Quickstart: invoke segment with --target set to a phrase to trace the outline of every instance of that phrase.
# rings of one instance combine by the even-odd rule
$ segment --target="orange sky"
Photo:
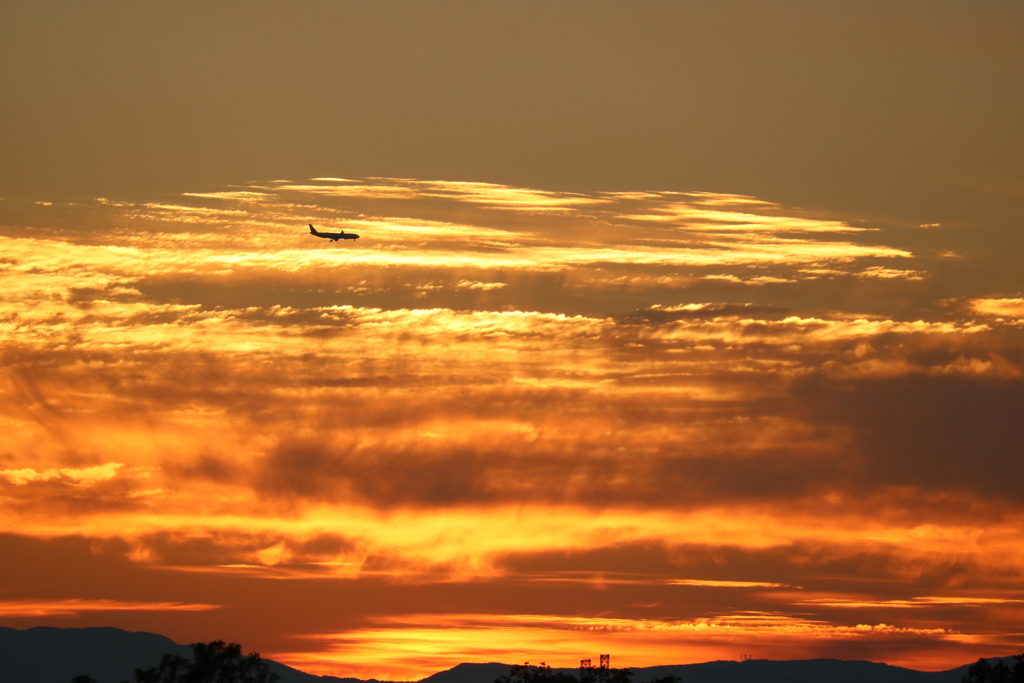
[[[633,666],[737,657],[860,657],[935,669],[1016,647],[1024,595],[1019,488],[1009,472],[1018,456],[1024,299],[979,293],[971,282],[962,297],[934,298],[935,280],[960,267],[962,254],[888,244],[923,241],[938,228],[885,229],[733,195],[664,192],[569,194],[440,181],[315,179],[266,183],[150,201],[6,202],[14,221],[4,231],[2,508],[6,565],[0,622],[17,626],[106,624],[159,631],[179,640],[232,637],[309,671],[410,679],[467,660],[545,661],[566,666],[600,649]],[[329,243],[306,234],[305,222],[362,233],[357,242]]]
[[[111,626],[162,633],[182,643],[226,638],[308,671],[409,681],[463,661],[545,662],[564,667],[609,651],[617,667],[756,657],[869,659],[934,671],[1023,649],[1024,504],[1019,480],[1024,371],[1024,212],[1024,10],[1018,1],[825,4],[801,0],[644,3],[372,3],[308,0],[285,7],[261,1],[152,5],[55,2],[0,7],[0,129],[0,404],[0,626]],[[332,243],[308,235],[307,226],[360,233],[360,240]]]

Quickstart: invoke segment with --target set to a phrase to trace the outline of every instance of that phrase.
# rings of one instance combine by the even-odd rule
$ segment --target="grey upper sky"
[[[483,181],[584,191],[634,189],[741,192],[799,206],[921,223],[989,225],[1005,238],[1015,232],[1024,194],[1024,4],[1014,1],[845,2],[734,0],[707,2],[255,2],[4,2],[0,8],[0,155],[0,196],[134,195],[274,178],[389,176]]]

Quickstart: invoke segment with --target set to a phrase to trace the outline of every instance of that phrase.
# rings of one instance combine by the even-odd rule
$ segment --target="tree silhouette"
[[[994,665],[989,664],[984,658],[980,659],[974,664],[970,666],[966,676],[962,677],[962,683],[1024,683],[1024,654],[1014,656],[1017,662],[1012,669],[1000,660]]]
[[[578,683],[576,678],[562,672],[553,671],[543,662],[538,666],[531,666],[528,662],[522,665],[514,665],[510,668],[509,673],[496,679],[494,683]]]
[[[175,654],[164,654],[158,666],[147,669],[134,669],[134,683],[277,683],[279,676],[270,672],[269,665],[255,652],[243,656],[241,646],[236,643],[227,644],[220,640],[207,643],[196,643],[191,646],[193,651],[192,662]],[[71,683],[97,683],[90,675],[80,675],[71,679]]]
[[[634,674],[630,669],[619,669],[611,668],[605,669],[589,667],[581,670],[580,683],[630,683],[630,680]]]
[[[196,643],[191,646],[193,650],[193,661],[189,662],[180,656],[165,654],[158,667],[145,670],[135,669],[135,683],[275,683],[279,678],[276,674],[272,674],[267,663],[261,660],[259,654],[254,652],[243,657],[240,644],[234,643],[227,644],[220,640],[207,643]]]
[[[551,667],[541,661],[540,665],[532,666],[527,663],[523,665],[513,665],[508,673],[496,679],[494,683],[629,683],[634,673],[628,669],[607,669],[605,675],[601,675],[601,669],[594,668],[582,669],[580,679],[560,671],[552,671]],[[662,683],[674,683],[666,680]]]

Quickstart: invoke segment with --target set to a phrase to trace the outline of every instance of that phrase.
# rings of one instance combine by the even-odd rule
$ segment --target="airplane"
[[[311,234],[322,238],[327,238],[333,241],[354,239],[358,239],[360,235],[352,233],[345,233],[343,230],[339,233],[334,233],[320,232],[315,229],[311,223],[309,226]]]

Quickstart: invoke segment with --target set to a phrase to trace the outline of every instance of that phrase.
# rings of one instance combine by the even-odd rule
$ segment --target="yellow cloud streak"
[[[220,608],[219,605],[199,603],[159,602],[140,602],[105,599],[82,599],[73,598],[53,600],[0,600],[0,617],[9,618],[44,617],[77,615],[88,612],[150,611],[156,612],[177,611],[206,611]]]
[[[971,299],[969,303],[976,312],[987,315],[1017,318],[1024,318],[1024,298],[1004,298],[1000,299]]]
[[[398,509],[387,512],[364,507],[308,504],[291,510],[287,516],[246,496],[238,496],[233,502],[199,491],[194,495],[160,495],[154,501],[161,511],[134,510],[130,515],[107,512],[83,515],[66,515],[55,512],[44,519],[32,512],[6,511],[4,521],[26,535],[48,539],[73,534],[99,538],[121,538],[144,546],[146,536],[166,531],[187,538],[264,537],[263,552],[285,539],[299,544],[327,534],[347,538],[354,548],[343,552],[325,574],[342,578],[359,576],[361,561],[371,556],[393,558],[398,575],[436,579],[439,569],[451,580],[478,580],[502,576],[505,572],[496,561],[507,555],[558,549],[562,552],[584,552],[594,547],[636,543],[658,543],[669,547],[695,544],[755,549],[787,547],[799,544],[833,548],[835,552],[876,551],[931,562],[943,562],[943,558],[973,556],[979,561],[1024,567],[1024,552],[1016,542],[1021,520],[982,527],[899,526],[865,516],[829,516],[777,509],[770,513],[740,505],[706,507],[690,512],[659,510],[612,509],[600,510],[560,506],[454,506],[438,509]],[[279,550],[254,556],[255,563],[287,562],[289,556]]]
[[[786,584],[762,582],[740,581],[725,581],[711,580],[689,579],[675,579],[667,581],[667,584],[672,585],[698,586],[709,587],[745,588],[758,587],[774,588],[787,587]]]
[[[989,329],[985,324],[914,321],[908,322],[859,318],[847,320],[793,317],[772,321],[725,316],[709,320],[684,320],[645,329],[587,317],[515,311],[509,312],[480,311],[458,312],[447,309],[410,309],[388,310],[342,306],[308,309],[320,317],[297,322],[289,317],[302,311],[283,307],[204,311],[197,305],[159,304],[95,301],[84,307],[66,305],[47,296],[41,304],[34,296],[7,308],[16,314],[0,322],[0,333],[10,341],[45,340],[73,323],[79,346],[108,347],[118,346],[216,349],[219,354],[258,351],[295,355],[305,352],[293,342],[304,331],[344,322],[351,343],[339,353],[350,354],[352,341],[396,336],[455,339],[467,350],[474,339],[485,342],[496,335],[549,340],[553,350],[558,342],[569,339],[602,341],[617,335],[635,335],[639,340],[698,343],[716,341],[733,345],[766,344],[782,347],[794,344],[822,344],[886,334],[921,335],[959,335],[983,333]],[[459,282],[454,287],[501,288],[502,283]],[[441,357],[448,351],[437,348],[429,354]],[[334,355],[329,347],[319,352]]]
[[[606,199],[575,194],[559,193],[494,184],[473,182],[413,181],[417,187],[423,188],[425,196],[452,198],[465,202],[507,209],[526,211],[562,211],[578,206],[587,206],[606,203]]]
[[[124,467],[124,463],[111,462],[104,465],[84,468],[63,468],[38,471],[31,468],[0,470],[0,477],[4,478],[16,485],[24,485],[33,481],[65,480],[78,485],[88,485],[100,481],[108,481],[116,476],[119,470]]]
[[[443,268],[554,270],[565,267],[603,264],[681,266],[713,266],[782,264],[789,265],[834,261],[847,261],[868,257],[910,257],[909,252],[885,247],[871,247],[845,243],[790,240],[759,244],[713,244],[708,248],[584,248],[532,246],[489,252],[456,251],[440,249],[390,250],[281,250],[261,252],[221,249],[175,249],[81,245],[28,238],[0,238],[0,247],[20,261],[18,267],[6,271],[6,277],[39,269],[58,275],[76,274],[81,278],[79,286],[94,285],[115,275],[138,278],[169,274],[240,275],[244,270],[298,273],[326,267],[331,268],[409,266]]]
[[[873,600],[851,599],[813,599],[799,601],[795,604],[844,608],[925,608],[929,607],[999,605],[1005,604],[1024,603],[1024,600],[1016,599],[1000,598],[962,597],[917,597],[907,600]]]
[[[622,219],[670,224],[681,229],[698,232],[799,232],[822,233],[854,233],[863,232],[868,229],[855,227],[840,221],[830,221],[723,211],[715,211],[700,207],[687,205],[676,205],[657,209],[654,214],[626,214],[618,217]]]

